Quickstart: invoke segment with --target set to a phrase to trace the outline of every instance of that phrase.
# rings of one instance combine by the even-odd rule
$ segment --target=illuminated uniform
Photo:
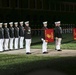
[[[29,26],[25,26],[24,36],[26,44],[26,54],[31,54],[30,50],[31,40],[31,28]],[[25,24],[29,24],[29,21],[28,21],[26,22],[25,23]]]
[[[5,26],[4,31],[4,50],[9,50],[8,46],[9,42],[9,29],[7,27],[7,23],[4,23]]]
[[[9,30],[9,34],[10,38],[9,49],[12,50],[13,50],[13,46],[14,36],[14,30],[13,26],[12,28],[13,24],[13,22],[8,23],[11,25],[12,25],[11,27],[10,25]]]
[[[16,26],[14,28],[14,38],[15,36],[14,44],[14,48],[17,49],[18,49],[18,45],[19,39],[19,28]],[[15,24],[15,25],[18,25],[17,21]]]
[[[62,38],[62,28],[60,26],[56,26],[55,29],[55,39],[56,47],[55,47],[57,51],[61,51],[60,47]],[[56,24],[60,24],[60,21],[56,22],[54,23]]]
[[[19,41],[20,47],[20,49],[23,49],[23,45],[24,37],[24,31],[23,22],[20,22],[19,31],[20,43]]]
[[[41,39],[43,43],[42,46],[42,50],[43,54],[49,53],[47,51],[47,42],[45,40],[45,29],[47,29],[47,25],[45,28],[45,25],[42,29],[41,34]],[[47,22],[43,22],[43,24],[47,24]]]
[[[3,46],[4,38],[4,29],[2,27],[2,23],[0,23],[0,52],[4,51],[3,50]]]

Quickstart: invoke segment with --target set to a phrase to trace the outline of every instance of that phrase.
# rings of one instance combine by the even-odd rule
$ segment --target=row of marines
[[[14,50],[19,49],[23,49],[24,47],[23,48],[24,40],[25,40],[26,45],[25,43],[26,49],[26,54],[31,54],[30,50],[31,40],[31,27],[29,25],[29,21],[24,22],[23,21],[19,22],[20,24],[19,28],[18,26],[18,22],[16,22],[14,23],[15,27],[13,27],[13,22],[11,22],[9,23],[10,27],[8,28],[7,26],[9,25],[6,23],[2,24],[4,23],[0,23],[0,52],[10,50],[16,49]],[[62,36],[62,30],[60,26],[60,21],[56,21],[58,22],[55,22],[55,35],[56,47],[55,47],[57,51],[61,51],[60,47]],[[41,39],[43,43],[42,44],[42,53],[44,54],[48,53],[47,48],[47,43],[45,39],[45,35],[44,30],[47,29],[48,29],[47,26],[47,21],[46,21],[42,23],[44,24],[43,25],[41,33]],[[25,27],[23,27],[23,23],[25,23]],[[4,28],[2,28],[2,25],[4,25]]]

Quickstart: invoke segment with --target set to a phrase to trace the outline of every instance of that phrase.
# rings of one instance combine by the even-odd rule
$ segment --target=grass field
[[[73,34],[63,34],[62,45],[61,44],[61,49],[71,49],[76,50],[76,41],[73,40]],[[30,47],[33,48],[36,49],[34,48],[39,49],[37,48],[41,49],[41,46],[42,44],[40,39],[41,38],[37,36],[32,39],[33,44],[34,42],[35,44]],[[48,49],[55,49],[55,42],[51,43],[48,43]],[[36,42],[37,43],[35,43],[35,42]]]
[[[62,49],[63,49],[66,50],[64,49],[71,50],[76,50],[76,43],[75,42],[71,42],[69,43],[62,43],[61,48]],[[34,49],[41,49],[42,48],[42,44],[38,44],[36,45],[32,45],[31,48]],[[49,43],[48,45],[48,49],[55,49],[55,44],[53,43]]]
[[[33,56],[29,55],[31,56],[21,55],[0,55],[0,75],[22,75],[20,74],[24,75],[27,75],[29,72],[41,69],[45,69],[48,68],[46,69],[56,70],[67,74],[68,75],[75,75],[76,73],[75,74],[76,70],[76,57],[64,57],[66,58],[62,57],[47,57]]]
[[[76,57],[61,57],[57,56],[53,57],[46,56],[42,56],[28,55],[12,55],[0,54],[0,75],[26,75],[31,72],[34,71],[42,69],[56,70],[57,71],[65,73],[67,75],[76,75]],[[73,40],[73,38],[72,34],[63,34],[63,38],[61,48],[64,49],[72,49],[76,50],[76,41]],[[33,44],[31,47],[32,48],[37,48],[35,49],[40,48],[41,48],[41,43],[39,42],[41,42],[39,37],[36,37],[32,39],[33,41],[33,43],[37,42],[35,43],[37,44]],[[48,46],[48,48],[55,49],[54,41],[53,43],[49,43]]]

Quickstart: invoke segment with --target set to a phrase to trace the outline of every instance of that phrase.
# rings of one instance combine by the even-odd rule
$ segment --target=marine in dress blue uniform
[[[9,25],[10,25],[9,30],[10,41],[9,45],[9,49],[12,50],[13,50],[13,47],[14,43],[13,45],[14,37],[14,33],[13,22],[10,22]]]
[[[22,48],[23,50],[23,45],[24,41],[23,43],[24,39],[24,32],[23,21],[20,22],[19,30],[19,34],[20,40],[19,42],[20,46],[19,44],[21,50]]]
[[[31,54],[30,50],[31,40],[31,29],[29,25],[29,21],[28,21],[26,22],[25,23],[25,27],[24,36],[26,44],[25,48],[26,46],[26,54]]]
[[[42,50],[43,54],[44,54],[48,53],[47,48],[47,42],[45,40],[45,29],[49,29],[47,27],[47,21],[45,22],[43,22],[43,28],[40,30],[42,30],[41,33],[41,39],[43,43],[42,44]]]
[[[60,47],[61,46],[62,34],[62,28],[60,26],[61,21],[57,21],[56,23],[55,21],[55,46],[57,47],[55,47],[57,51],[62,51]]]
[[[3,48],[4,36],[4,29],[2,28],[2,24],[4,23],[0,23],[0,51],[1,53],[4,49]]]
[[[19,49],[18,44],[19,46],[18,42],[19,44],[19,33],[18,22],[13,23],[15,24],[14,31],[14,39],[15,37],[14,42],[14,47],[17,51]]]
[[[4,30],[4,48],[5,52],[7,50],[9,50],[9,28],[7,28],[7,23],[4,23],[4,27],[5,25]]]

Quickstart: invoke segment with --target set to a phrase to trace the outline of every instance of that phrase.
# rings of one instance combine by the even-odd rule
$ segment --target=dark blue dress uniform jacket
[[[2,28],[0,28],[0,39],[3,39],[4,37],[4,29]]]
[[[8,28],[4,28],[4,37],[5,39],[9,39],[9,29]]]
[[[24,32],[24,38],[27,39],[31,39],[31,28],[26,26]]]

